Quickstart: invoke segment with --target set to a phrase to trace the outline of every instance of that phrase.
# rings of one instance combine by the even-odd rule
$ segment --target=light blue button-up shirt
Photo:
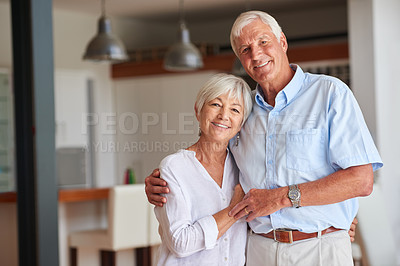
[[[383,166],[382,161],[367,127],[360,109],[350,89],[342,82],[334,77],[304,73],[299,66],[292,65],[295,75],[286,87],[276,95],[275,106],[270,105],[264,100],[262,88],[258,85],[254,95],[254,103],[252,112],[240,132],[240,140],[237,144],[235,139],[231,140],[230,147],[240,171],[240,182],[246,193],[252,188],[265,189],[270,189],[317,180],[341,169],[359,165],[372,164],[374,171]],[[257,233],[265,233],[278,228],[289,228],[307,232],[316,232],[332,226],[337,228],[348,229],[358,210],[358,200],[354,198],[339,203],[320,206],[310,206],[298,208],[284,208],[268,216],[259,217],[249,223],[252,230]]]

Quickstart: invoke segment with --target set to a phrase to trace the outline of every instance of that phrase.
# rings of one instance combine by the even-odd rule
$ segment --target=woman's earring
[[[198,136],[201,136],[201,130],[199,126],[199,129]]]
[[[240,131],[239,131],[236,136],[235,146],[238,146],[239,141],[240,137]]]

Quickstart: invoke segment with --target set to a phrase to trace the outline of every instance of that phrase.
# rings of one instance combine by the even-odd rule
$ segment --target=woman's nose
[[[219,118],[223,120],[229,119],[228,118],[228,110],[225,108],[221,108],[219,114]]]

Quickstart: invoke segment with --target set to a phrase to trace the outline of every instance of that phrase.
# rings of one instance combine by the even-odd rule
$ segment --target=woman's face
[[[243,112],[244,112],[243,99],[229,98],[228,94],[224,94],[204,104],[199,115],[196,112],[196,116],[199,122],[201,133],[201,137],[206,139],[211,142],[228,142],[231,138],[235,136],[240,129],[244,117]]]

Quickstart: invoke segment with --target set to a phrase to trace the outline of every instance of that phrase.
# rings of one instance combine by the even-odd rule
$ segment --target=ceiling
[[[246,10],[253,9],[260,9],[271,13],[283,10],[297,10],[303,8],[308,9],[308,8],[341,4],[345,3],[346,0],[184,0],[185,19],[195,21],[207,19],[214,19],[231,17],[235,17],[240,13]],[[179,0],[105,0],[106,12],[107,16],[130,17],[140,19],[145,19],[163,21],[170,21],[177,20],[179,16]],[[101,14],[101,0],[53,0],[53,6],[57,8],[86,13],[97,14]]]

